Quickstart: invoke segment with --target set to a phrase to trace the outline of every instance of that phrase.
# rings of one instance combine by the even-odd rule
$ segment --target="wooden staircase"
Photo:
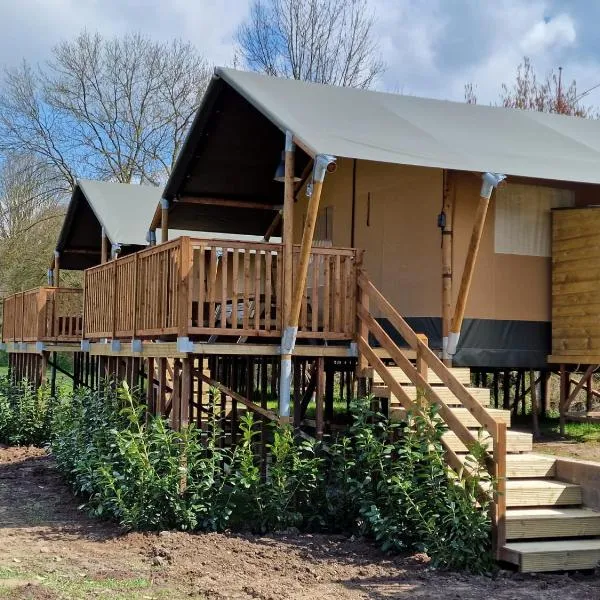
[[[489,408],[490,390],[481,388],[470,388],[470,369],[445,367],[428,347],[426,341],[415,333],[363,274],[358,281],[361,294],[358,310],[360,329],[358,340],[360,369],[372,376],[371,392],[375,398],[387,399],[390,418],[402,419],[408,410],[418,410],[417,396],[440,406],[439,414],[449,427],[442,439],[450,466],[455,469],[464,466],[468,447],[476,440],[482,441],[488,448],[492,470],[491,474],[498,482],[494,500],[493,520],[495,552],[498,559],[516,565],[521,572],[592,569],[600,564],[600,513],[583,506],[581,486],[556,479],[556,458],[532,453],[532,434],[510,430],[511,412]],[[372,300],[417,354],[416,364],[412,364],[371,315],[368,304]],[[386,366],[374,353],[369,342],[372,337],[390,354],[397,366]]]

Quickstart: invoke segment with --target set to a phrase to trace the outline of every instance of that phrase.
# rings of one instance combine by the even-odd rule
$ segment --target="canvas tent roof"
[[[133,250],[146,245],[146,237],[148,226],[161,195],[162,189],[149,186],[87,180],[79,180],[73,192],[57,243],[57,249],[61,254],[61,267],[67,269],[84,269],[99,263],[100,259],[102,230],[103,226],[111,243],[118,243]]]
[[[146,236],[153,216],[162,194],[162,189],[151,186],[89,180],[78,180],[70,201],[56,247],[61,254],[61,268],[79,270],[99,264],[101,260],[101,239],[103,226],[111,244],[116,242],[122,246],[122,255],[139,250],[147,245]],[[197,231],[170,229],[170,239],[182,236],[199,236]],[[201,237],[227,238],[224,234],[203,232]],[[257,236],[248,236],[249,241],[257,241]],[[158,240],[160,243],[160,231],[158,231]]]
[[[600,121],[567,116],[476,105],[302,82],[223,68],[217,68],[165,191],[168,199],[207,195],[224,198],[281,203],[282,185],[271,181],[284,143],[284,132],[290,129],[305,152],[297,152],[300,172],[311,154],[325,153],[347,158],[479,172],[493,171],[515,176],[598,184],[600,180]],[[233,231],[232,219],[247,233],[263,233],[268,226],[268,217],[246,209],[226,211],[182,204],[170,210],[170,224],[195,228],[209,222],[214,230]]]
[[[493,171],[510,175],[579,182],[600,183],[600,120],[588,120],[577,117],[429,99],[409,96],[301,82],[227,69],[218,69],[217,73],[279,126],[283,130],[289,129],[313,152],[366,160],[471,171]]]

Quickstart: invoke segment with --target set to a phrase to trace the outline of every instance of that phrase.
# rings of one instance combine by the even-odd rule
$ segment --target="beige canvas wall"
[[[368,275],[404,316],[441,316],[441,235],[436,222],[442,203],[443,171],[438,169],[358,161],[356,167],[356,185],[354,246],[365,250],[364,265]],[[495,200],[492,196],[466,312],[466,318],[545,321],[550,320],[551,279],[549,258],[494,253]],[[470,173],[455,173],[456,191],[453,230],[453,293],[456,300],[481,185],[480,175]],[[353,160],[341,158],[337,172],[326,176],[321,207],[334,206],[334,246],[350,246],[352,237],[351,217],[352,203]],[[600,194],[597,187],[545,181],[546,185],[563,186],[574,190],[576,205],[600,204]],[[303,192],[299,196],[295,216],[295,238],[299,243],[306,209],[306,198]],[[540,185],[545,182],[512,178],[515,182]]]

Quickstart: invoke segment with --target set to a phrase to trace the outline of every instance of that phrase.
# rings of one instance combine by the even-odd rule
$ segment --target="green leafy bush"
[[[365,401],[354,405],[354,422],[349,432],[332,446],[327,494],[330,517],[335,526],[343,530],[356,527],[364,534],[373,536],[384,550],[418,550],[428,553],[435,566],[484,572],[492,568],[490,539],[491,525],[488,515],[490,499],[479,495],[479,482],[489,479],[483,468],[483,450],[480,445],[472,450],[477,455],[469,457],[472,477],[453,473],[445,463],[441,437],[446,430],[434,407],[424,416],[409,416],[405,423],[391,424],[382,415],[372,412]]]
[[[50,441],[53,403],[47,387],[42,387],[35,391],[27,382],[17,385],[11,384],[7,377],[1,377],[0,382],[0,443],[12,445],[42,445]]]
[[[165,419],[149,417],[125,387],[116,392],[108,385],[98,394],[80,391],[71,399],[62,399],[54,414],[52,448],[59,466],[93,515],[116,520],[130,529],[171,529],[217,531],[228,529],[264,532],[291,529],[355,533],[370,536],[386,551],[426,551],[438,567],[484,572],[491,568],[489,501],[477,495],[477,483],[483,476],[477,460],[473,458],[473,477],[468,479],[449,470],[444,462],[441,436],[445,430],[433,409],[425,417],[410,417],[406,423],[392,425],[383,416],[370,411],[368,399],[354,405],[354,423],[348,432],[325,445],[294,436],[291,426],[274,426],[269,445],[270,461],[265,470],[257,457],[258,432],[250,412],[241,418],[240,439],[234,448],[222,448],[218,418],[213,415],[203,432],[192,425],[178,433],[170,429]]]

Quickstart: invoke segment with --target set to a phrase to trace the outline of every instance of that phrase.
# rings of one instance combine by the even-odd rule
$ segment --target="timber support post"
[[[108,253],[109,243],[107,234],[104,227],[102,227],[101,248],[101,264],[107,263],[108,258]]]
[[[279,412],[281,418],[289,419],[290,410],[291,372],[291,358],[295,345],[303,295],[307,278],[310,255],[323,184],[326,172],[334,172],[337,168],[334,156],[327,155],[316,155],[314,165],[312,183],[309,188],[310,196],[300,249],[300,253],[296,270],[294,274],[294,289],[290,307],[285,304],[286,297],[284,293],[284,315],[288,315],[282,337],[281,352],[280,400]],[[293,141],[290,133],[286,137],[286,154],[284,218],[286,214],[285,205],[291,203],[293,208],[294,177],[292,168],[293,164],[287,160],[288,136],[290,152],[293,152]],[[288,275],[291,280],[291,271]]]
[[[295,341],[289,331],[293,278],[293,228],[294,194],[295,148],[291,131],[287,131],[285,139],[284,203],[282,215],[283,219],[283,331],[281,343],[281,353],[279,399],[279,417],[290,418],[290,404],[292,369],[292,352]]]
[[[475,266],[486,219],[490,199],[493,191],[506,177],[501,174],[487,172],[483,174],[480,196],[464,268],[450,331],[446,342],[446,346],[443,350],[445,355],[453,356],[456,352],[461,330]]]
[[[60,287],[60,254],[58,250],[55,250],[54,255],[53,281],[54,287]]]
[[[443,352],[442,360],[446,366],[451,366],[452,361],[451,356],[447,353],[448,337],[451,329],[452,309],[452,257],[453,235],[453,219],[456,188],[452,172],[444,171],[443,209],[440,215],[438,224],[441,230],[442,240],[441,239],[442,269],[442,320]]]
[[[169,201],[165,198],[161,198],[160,202],[161,212],[161,243],[164,243],[168,241],[169,237],[168,231],[169,231],[168,217],[169,215]]]

